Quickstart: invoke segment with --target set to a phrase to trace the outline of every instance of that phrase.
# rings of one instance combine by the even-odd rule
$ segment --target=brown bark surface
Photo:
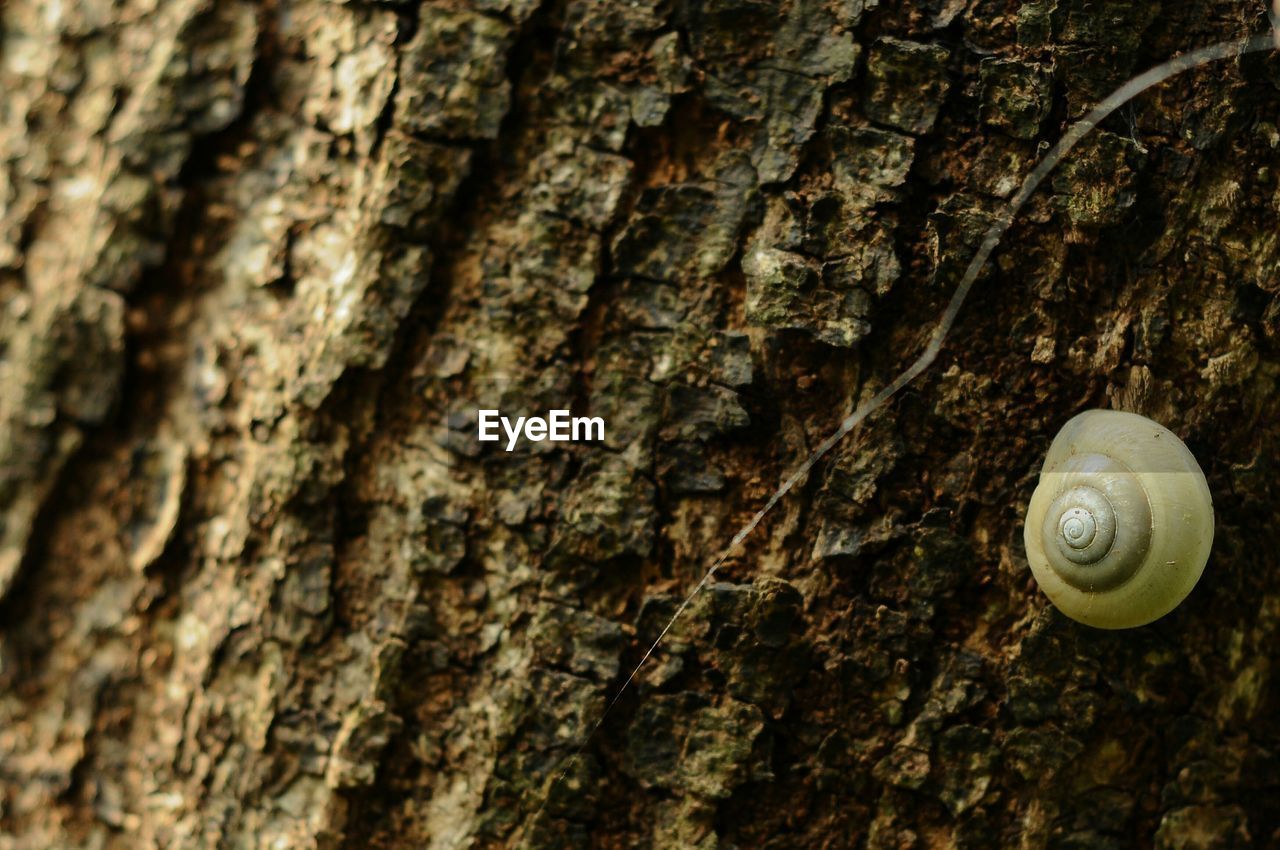
[[[1280,692],[1270,662],[1280,625],[1277,461],[1280,444],[1280,60],[1268,54],[1220,63],[1144,95],[1089,138],[1019,216],[933,369],[842,444],[774,511],[694,603],[576,760],[566,762],[712,557],[836,424],[918,353],[987,224],[1061,129],[1131,74],[1189,48],[1264,31],[1262,2],[1088,0],[725,0],[366,0],[6,0],[0,3],[0,848],[378,848],[1220,848],[1280,845]],[[1204,580],[1178,611],[1149,627],[1110,634],[1068,621],[1037,592],[1022,549],[1022,519],[1045,449],[1062,422],[1089,406],[1139,411],[1173,428],[1200,459],[1215,499],[1217,538]],[[477,408],[527,416],[566,407],[607,421],[604,444],[524,443],[513,453],[475,440]]]

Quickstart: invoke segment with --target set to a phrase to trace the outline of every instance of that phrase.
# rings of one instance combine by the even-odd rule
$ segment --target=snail
[[[1144,416],[1120,411],[1089,410],[1070,419],[1052,442],[1028,507],[1024,531],[1026,554],[1036,581],[1055,606],[1070,618],[1095,627],[1118,629],[1145,625],[1168,613],[1188,595],[1202,574],[1211,547],[1214,527],[1211,497],[1207,482],[1193,455],[1171,431]]]

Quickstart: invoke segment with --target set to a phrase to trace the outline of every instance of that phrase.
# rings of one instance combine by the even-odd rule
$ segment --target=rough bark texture
[[[1280,844],[1280,687],[1270,663],[1280,630],[1277,456],[1280,452],[1280,63],[1267,55],[1220,64],[1147,95],[1089,139],[1018,220],[934,370],[843,444],[771,516],[695,604],[559,785],[549,783],[710,558],[839,418],[915,354],[987,221],[1061,127],[1132,72],[1188,48],[1263,30],[1263,4],[1236,0],[930,0],[901,4],[861,0],[443,0],[431,3],[206,0],[6,0],[0,17],[0,848],[810,848],[1210,848]],[[1218,535],[1205,580],[1179,611],[1145,629],[1107,634],[1066,621],[1034,589],[1021,547],[1021,518],[1045,448],[1062,421],[1090,405],[1141,411],[1173,427],[1201,459],[1216,500]],[[565,405],[608,421],[606,445],[527,444],[511,454],[475,442],[476,407],[529,415]]]

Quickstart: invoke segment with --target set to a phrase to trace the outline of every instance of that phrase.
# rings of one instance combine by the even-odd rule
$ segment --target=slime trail
[[[1078,142],[1097,127],[1110,114],[1144,91],[1184,72],[1217,61],[1269,50],[1280,50],[1280,0],[1274,0],[1270,14],[1272,31],[1244,39],[1220,43],[1185,53],[1130,79],[1074,124],[1024,180],[1019,189],[987,231],[977,252],[973,257],[922,353],[895,379],[846,417],[835,431],[818,446],[735,535],[680,605],[606,706],[602,714],[572,753],[565,758],[561,769],[549,785],[531,824],[537,821],[556,786],[564,779],[573,762],[577,760],[681,615],[743,541],[829,450],[935,361],[975,281],[1015,217],[1036,189]]]

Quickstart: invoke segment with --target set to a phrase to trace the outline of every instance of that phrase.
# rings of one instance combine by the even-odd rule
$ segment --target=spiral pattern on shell
[[[1029,563],[1039,584],[1057,607],[1075,620],[1106,628],[1122,628],[1146,624],[1173,609],[1191,590],[1203,570],[1212,540],[1213,524],[1211,498],[1202,472],[1189,451],[1173,433],[1143,416],[1115,411],[1088,411],[1068,421],[1051,446],[1029,508],[1024,535]]]

